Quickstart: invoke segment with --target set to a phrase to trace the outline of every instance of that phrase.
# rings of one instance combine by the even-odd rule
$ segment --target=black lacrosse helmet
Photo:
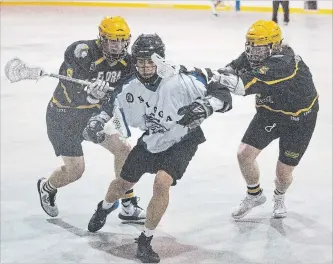
[[[164,58],[165,58],[165,45],[160,37],[155,33],[156,34],[141,34],[135,41],[132,46],[131,52],[132,54],[133,62],[136,66],[137,60],[138,58],[142,59],[146,59],[150,60],[152,55],[155,53],[159,55]],[[143,78],[139,73],[137,67],[137,76],[142,83],[148,84],[152,84],[156,82],[159,78],[155,71],[155,75],[151,77],[147,79],[148,78]]]

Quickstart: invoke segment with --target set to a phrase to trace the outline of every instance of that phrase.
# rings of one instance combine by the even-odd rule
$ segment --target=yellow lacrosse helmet
[[[276,23],[272,21],[263,20],[259,20],[253,23],[247,32],[246,37],[245,49],[245,53],[250,64],[252,68],[259,67],[263,63],[265,59],[272,55],[273,53],[277,53],[281,50],[282,34],[280,27]]]
[[[254,46],[270,45],[274,46],[276,44],[280,44],[282,40],[282,33],[280,28],[276,22],[268,20],[259,20],[252,24],[251,26],[247,32],[246,37],[246,41],[249,45]]]
[[[131,36],[130,31],[130,29],[127,23],[124,18],[119,16],[111,17],[107,16],[102,20],[99,26],[99,30],[100,36],[108,39],[117,41],[118,40],[129,40]]]
[[[130,29],[125,19],[119,16],[114,17],[104,17],[99,26],[99,39],[102,50],[103,55],[109,64],[112,64],[123,59],[127,56],[127,50],[130,43],[131,34],[130,33]]]

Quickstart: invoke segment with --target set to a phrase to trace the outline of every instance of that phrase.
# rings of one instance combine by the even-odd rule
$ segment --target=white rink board
[[[217,19],[208,11],[154,10],[154,12],[141,9],[30,7],[2,7],[1,12],[1,263],[139,263],[133,257],[136,246],[134,239],[140,232],[142,226],[122,225],[115,214],[110,215],[104,228],[96,234],[87,233],[87,224],[98,202],[103,198],[112,177],[113,157],[100,147],[89,143],[84,143],[86,171],[81,180],[59,191],[57,201],[60,211],[59,218],[49,220],[40,207],[36,187],[38,177],[46,177],[62,162],[55,157],[46,133],[45,109],[58,81],[44,78],[37,83],[31,81],[9,85],[3,73],[5,61],[17,55],[31,64],[43,66],[46,70],[56,72],[62,61],[65,48],[73,41],[94,38],[97,34],[97,26],[104,15],[121,15],[125,17],[132,29],[134,39],[142,32],[158,32],[166,43],[168,59],[190,66],[217,68],[223,66],[241,53],[244,47],[244,34],[251,23],[260,18],[270,19],[271,13],[222,13]],[[254,113],[254,97],[234,97],[234,109],[226,114],[216,114],[203,124],[207,140],[199,149],[182,180],[171,191],[171,201],[166,214],[158,228],[152,247],[161,255],[161,263],[284,264],[332,264],[332,44],[332,16],[291,15],[291,22],[284,37],[311,68],[320,97],[320,111],[316,130],[307,152],[294,174],[295,180],[286,197],[289,217],[283,220],[271,220],[273,186],[278,142],[271,144],[259,158],[262,178],[261,182],[269,201],[261,207],[257,208],[241,221],[234,222],[230,215],[232,208],[238,204],[245,193],[245,185],[238,168],[236,156],[237,148],[244,132]],[[136,194],[141,197],[140,204],[145,207],[151,197],[153,177],[147,174],[136,187]],[[135,136],[131,141],[134,145],[138,132],[134,131]]]

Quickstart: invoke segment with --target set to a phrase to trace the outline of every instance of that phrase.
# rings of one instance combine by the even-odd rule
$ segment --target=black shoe
[[[117,200],[110,209],[103,209],[102,206],[103,201],[99,202],[97,208],[97,209],[91,218],[88,225],[88,230],[91,232],[95,232],[101,229],[105,224],[108,213],[109,214],[113,211],[118,208],[119,204],[119,201]]]
[[[154,236],[148,237],[146,237],[142,232],[139,237],[136,239],[135,240],[136,243],[138,243],[138,249],[137,247],[136,257],[142,261],[144,263],[158,263],[160,262],[160,258],[158,254],[155,252],[153,250],[150,244],[153,237]]]

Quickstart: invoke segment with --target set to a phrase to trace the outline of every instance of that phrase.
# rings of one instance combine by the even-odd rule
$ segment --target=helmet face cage
[[[272,51],[272,46],[270,45],[258,45],[256,46],[247,42],[246,41],[245,48],[245,52],[248,60],[251,66],[252,67],[256,67],[260,66],[265,59],[271,55]]]
[[[125,58],[127,54],[127,50],[130,42],[130,39],[124,40],[114,40],[110,39],[106,36],[100,34],[100,41],[103,54],[103,55],[107,61],[111,64],[115,62]]]
[[[138,37],[138,39],[133,43],[132,50],[133,63],[136,66],[137,74],[145,83],[152,83],[158,79],[156,64],[152,61],[151,56],[155,53],[161,56],[161,57],[165,57],[165,46],[160,37],[156,34],[143,34]]]
[[[135,64],[138,74],[144,79],[149,79],[153,77],[156,73],[156,66],[154,62],[149,58],[136,58],[136,64]]]
[[[246,36],[245,51],[246,55],[251,67],[256,67],[260,66],[265,59],[271,55],[280,53],[281,51],[282,34],[280,29],[278,25],[274,22],[269,20],[258,20],[251,26],[247,32]]]

